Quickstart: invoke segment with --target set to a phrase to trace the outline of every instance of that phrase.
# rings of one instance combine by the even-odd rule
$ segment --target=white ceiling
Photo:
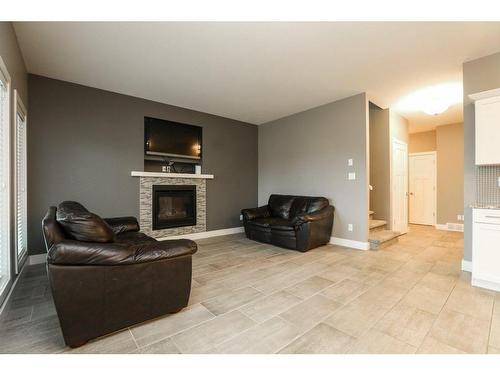
[[[87,23],[23,22],[14,25],[29,72],[45,76],[197,110],[256,124],[260,124],[358,93],[367,92],[371,101],[384,108],[390,107],[400,98],[417,89],[442,82],[461,80],[463,62],[500,51],[500,22],[492,23],[277,23],[188,23],[172,22],[150,23]],[[440,124],[462,121],[462,108],[459,104],[438,117],[418,113],[401,113],[409,119],[413,132]]]

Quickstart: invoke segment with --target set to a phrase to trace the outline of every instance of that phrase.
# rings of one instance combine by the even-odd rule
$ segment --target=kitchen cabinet
[[[472,285],[493,290],[500,291],[500,209],[473,209],[473,238],[472,261]]]
[[[474,100],[475,110],[475,165],[491,165],[500,164],[500,89],[497,89],[470,95],[470,98]]]

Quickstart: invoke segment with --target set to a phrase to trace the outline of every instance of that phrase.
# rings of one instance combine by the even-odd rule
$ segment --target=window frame
[[[6,234],[6,244],[5,259],[7,272],[5,276],[6,280],[0,282],[0,305],[4,301],[9,291],[12,280],[11,247],[11,175],[11,105],[11,78],[6,66],[1,56],[0,57],[0,78],[5,82],[7,95],[5,104],[6,110],[4,114],[4,119],[5,132],[7,141],[5,145],[0,145],[1,147],[5,146],[4,155],[0,155],[0,159],[0,163],[4,162],[7,167],[7,172],[5,176],[6,189],[5,193],[0,191],[1,194],[5,194],[6,198],[6,213],[0,213],[1,216],[5,214],[7,218],[4,230]],[[7,157],[5,161],[1,160],[3,156]]]

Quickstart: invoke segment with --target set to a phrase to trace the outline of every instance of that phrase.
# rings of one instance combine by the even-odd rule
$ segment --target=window
[[[10,191],[9,187],[10,181],[10,159],[9,155],[10,149],[9,101],[10,87],[10,78],[4,64],[0,57],[0,303],[3,299],[7,284],[10,282],[10,264],[9,260],[10,246],[10,222],[9,217],[10,213],[9,206],[9,195]]]
[[[16,227],[16,249],[15,254],[16,260],[15,264],[16,268],[16,273],[19,273],[23,264],[27,257],[27,177],[27,166],[26,162],[27,156],[27,145],[26,141],[27,129],[27,111],[20,98],[17,90],[14,90],[14,96],[16,112],[15,115],[15,150],[15,183],[16,205],[15,209],[16,219],[15,223]]]

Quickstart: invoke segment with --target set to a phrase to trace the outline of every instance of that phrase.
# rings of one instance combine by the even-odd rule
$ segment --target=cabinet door
[[[500,282],[500,224],[474,223],[473,244],[473,266],[472,274],[473,278],[494,282]]]
[[[476,165],[483,165],[500,164],[500,97],[491,97],[493,98],[482,99],[475,102],[475,134],[476,138],[475,143],[476,161]]]

